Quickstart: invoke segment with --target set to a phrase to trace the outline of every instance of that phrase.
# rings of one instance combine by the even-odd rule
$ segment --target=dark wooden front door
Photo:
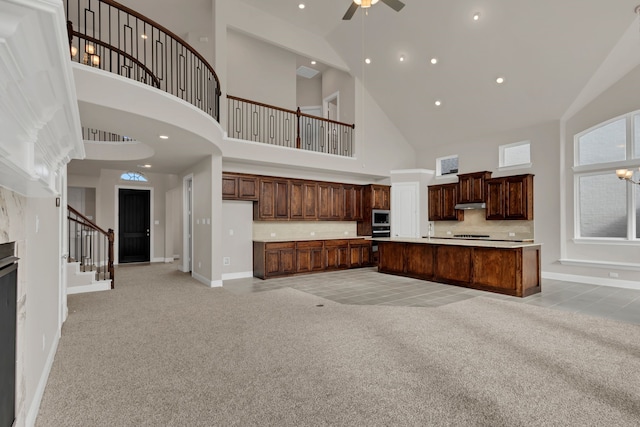
[[[119,259],[119,263],[138,262],[150,262],[150,190],[119,189],[119,232],[118,237]]]

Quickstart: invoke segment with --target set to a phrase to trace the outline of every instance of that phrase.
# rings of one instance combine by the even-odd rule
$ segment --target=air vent
[[[318,74],[318,71],[314,69],[305,66],[301,66],[297,69],[296,74],[299,76],[304,77],[309,79],[312,78]]]

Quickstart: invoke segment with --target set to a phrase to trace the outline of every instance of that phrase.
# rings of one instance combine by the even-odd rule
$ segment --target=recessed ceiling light
[[[441,106],[442,105],[442,101],[440,100],[436,100],[434,104],[437,106]]]
[[[299,9],[303,9],[305,8],[305,4],[301,3],[298,5]]]
[[[150,168],[153,166],[150,164],[141,164],[143,165],[138,165],[138,167],[145,168]]]
[[[159,138],[162,139],[169,139],[169,136],[165,135],[159,135]]]
[[[433,58],[430,60],[431,64],[435,65],[436,64],[438,63],[438,59],[434,57],[435,58]]]
[[[474,21],[479,21],[480,17],[480,13],[479,12],[475,12],[477,13],[474,13],[473,18]]]
[[[399,57],[399,61],[402,62],[404,62],[406,58],[404,55],[400,55]]]
[[[365,58],[365,62],[366,64],[370,64],[371,63],[371,59],[369,58]]]
[[[500,84],[504,83],[505,80],[504,77],[499,77],[497,78],[496,79],[496,83]]]
[[[312,60],[311,63],[312,65],[316,65],[318,63],[314,60]]]
[[[141,34],[140,38],[141,36],[141,38],[146,40],[148,37],[146,34]]]

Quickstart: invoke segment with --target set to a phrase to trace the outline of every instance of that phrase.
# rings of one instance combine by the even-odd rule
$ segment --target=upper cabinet
[[[369,187],[371,187],[372,194],[372,198],[371,209],[390,210],[391,203],[390,198],[390,186],[373,184]]]
[[[451,184],[446,184],[431,186],[428,187],[428,198],[429,220],[432,221],[442,221],[446,220],[453,221],[461,221],[464,219],[464,215],[463,211],[454,209],[458,201],[458,183],[449,183]]]
[[[318,205],[318,185],[316,182],[306,181],[290,181],[289,186],[290,194],[289,198],[290,202],[290,219],[295,220],[318,220],[318,215],[317,207]]]
[[[485,181],[491,178],[491,172],[485,171],[481,172],[464,174],[458,174],[458,203],[481,203],[485,202]]]
[[[222,178],[222,196],[223,200],[239,200],[258,201],[258,179],[256,176],[240,174],[223,173]]]
[[[359,185],[347,185],[343,185],[344,197],[344,220],[349,221],[358,221],[363,219],[363,187]]]
[[[270,178],[265,178],[259,179],[259,202],[254,205],[254,219],[259,220],[289,220],[289,181],[284,179]]]
[[[534,175],[530,174],[519,175],[488,179],[485,184],[485,188],[487,199],[486,220],[533,220],[533,179]]]

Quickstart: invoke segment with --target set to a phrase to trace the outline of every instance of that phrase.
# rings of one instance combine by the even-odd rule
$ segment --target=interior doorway
[[[338,91],[328,96],[323,99],[323,112],[324,118],[335,121],[339,121],[340,119],[339,91]]]
[[[118,255],[118,263],[145,262],[150,262],[151,235],[150,196],[150,190],[144,189],[136,189],[120,188],[118,195]]]

